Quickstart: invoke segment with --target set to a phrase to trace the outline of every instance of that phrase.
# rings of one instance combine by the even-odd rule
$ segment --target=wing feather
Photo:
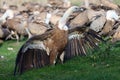
[[[45,45],[41,39],[39,40],[32,39],[30,40],[29,40],[22,46],[18,52],[16,59],[15,66],[14,75],[18,73],[18,74],[22,74],[23,72],[32,68],[37,68],[42,67],[46,65],[49,65],[49,56],[46,49]]]
[[[104,41],[99,34],[95,31],[90,29],[90,28],[82,26],[84,27],[82,27],[78,26],[80,27],[70,28],[69,32],[68,41],[68,43],[66,49],[65,60],[68,59],[69,59],[76,56],[82,56],[87,55],[87,53],[91,52],[93,49],[98,48],[99,41],[100,42],[104,42]]]

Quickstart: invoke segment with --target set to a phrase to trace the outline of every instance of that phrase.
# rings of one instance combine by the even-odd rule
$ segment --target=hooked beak
[[[75,12],[82,12],[86,10],[86,8],[82,7],[78,8],[77,8]]]

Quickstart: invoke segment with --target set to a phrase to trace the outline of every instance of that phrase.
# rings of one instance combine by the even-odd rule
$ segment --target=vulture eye
[[[73,12],[79,12],[80,10],[80,8],[78,7],[76,7]]]
[[[75,10],[77,11],[81,8],[78,7],[76,7]]]

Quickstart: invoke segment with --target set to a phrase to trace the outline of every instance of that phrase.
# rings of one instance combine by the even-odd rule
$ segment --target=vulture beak
[[[119,18],[120,20],[120,16],[118,16]]]
[[[76,13],[77,11],[77,13],[82,12],[87,9],[82,7],[77,7],[79,8],[76,8],[74,12]]]

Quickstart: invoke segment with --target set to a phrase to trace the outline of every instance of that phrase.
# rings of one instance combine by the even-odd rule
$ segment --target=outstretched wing
[[[87,28],[89,27],[76,27],[69,30],[69,32],[68,43],[66,49],[65,60],[68,59],[69,59],[75,56],[86,55],[88,54],[86,53],[90,50],[92,50],[98,47],[98,43],[101,41],[104,41],[97,32],[93,31],[94,30]]]
[[[50,34],[51,31],[47,32],[45,34],[39,35],[34,36],[27,41],[26,42],[20,49],[17,55],[15,65],[14,75],[18,73],[19,74],[20,74],[29,69],[33,68],[37,68],[42,67],[46,65],[49,65],[49,60],[50,62],[49,57],[49,53],[47,51],[45,44],[43,42],[45,39],[46,41],[48,37],[49,39],[52,35],[52,33]]]

